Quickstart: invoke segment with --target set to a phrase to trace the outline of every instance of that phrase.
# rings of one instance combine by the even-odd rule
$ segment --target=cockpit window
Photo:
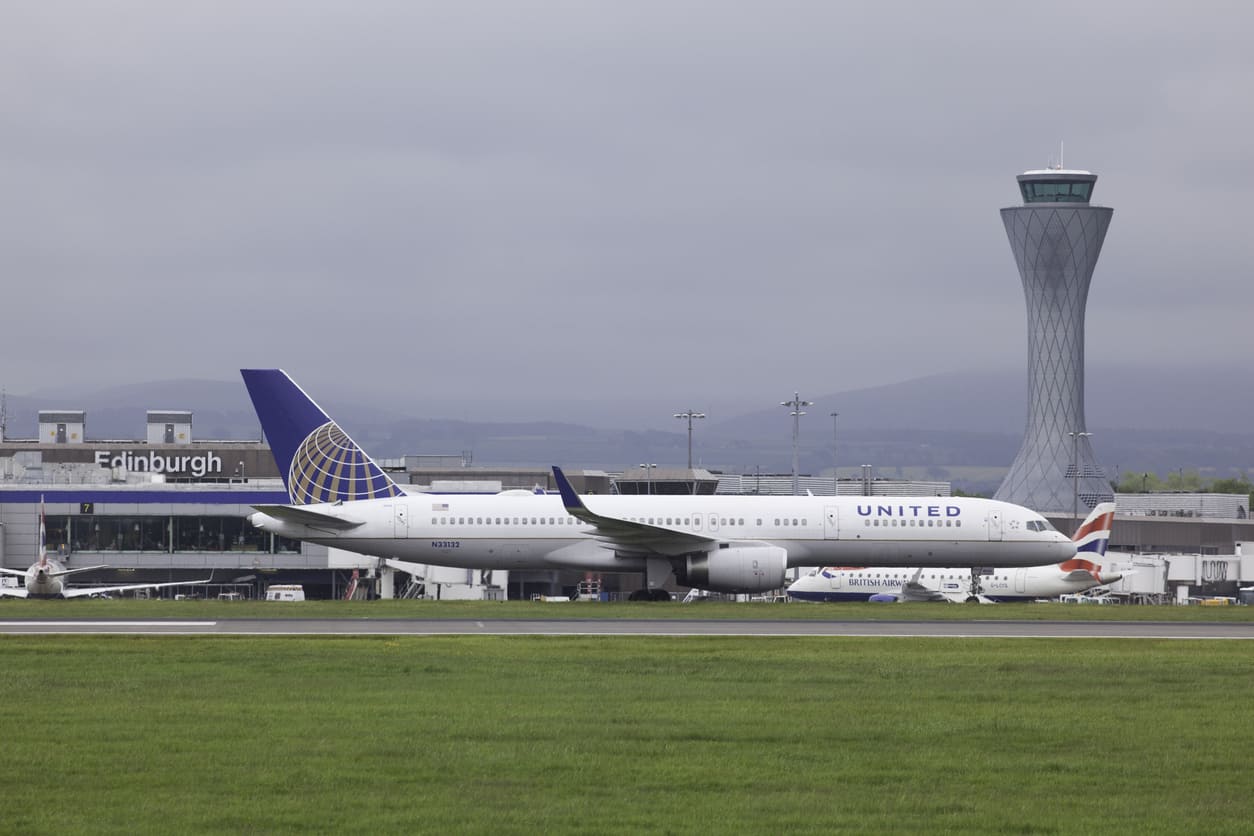
[[[1027,521],[1026,526],[1027,529],[1033,531],[1048,531],[1055,530],[1053,526],[1047,521],[1043,519],[1031,520]]]

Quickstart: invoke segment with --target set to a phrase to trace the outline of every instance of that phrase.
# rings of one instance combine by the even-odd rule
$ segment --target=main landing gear
[[[966,603],[979,603],[979,597],[983,592],[982,585],[980,581],[982,571],[980,567],[973,567],[971,570],[971,578],[968,597],[966,599]]]

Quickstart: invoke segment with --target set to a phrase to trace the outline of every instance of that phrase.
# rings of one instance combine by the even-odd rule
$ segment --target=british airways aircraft
[[[102,595],[107,593],[206,584],[209,580],[189,581],[68,587],[64,582],[67,577],[74,574],[108,568],[104,565],[67,569],[57,561],[48,557],[46,543],[46,528],[44,506],[41,496],[40,510],[38,560],[26,570],[17,570],[0,567],[0,573],[24,577],[24,587],[0,587],[0,597],[64,599]]]
[[[680,585],[720,592],[761,592],[782,588],[787,568],[843,563],[909,566],[1033,566],[1059,563],[1075,555],[1075,545],[1036,512],[1008,503],[976,498],[668,496],[578,496],[559,467],[552,468],[561,495],[513,491],[492,495],[439,495],[407,492],[390,479],[332,419],[281,369],[240,370],[292,501],[290,505],[257,505],[251,523],[276,534],[385,559],[473,569],[571,569],[595,572],[640,573],[646,580],[639,597],[663,597],[662,586],[672,574]]]
[[[787,594],[795,600],[818,602],[887,600],[912,602],[929,601],[1022,601],[1070,594],[1119,581],[1121,574],[1102,571],[1097,561],[1105,555],[1115,512],[1115,503],[1099,503],[1077,531],[1074,538],[1077,548],[1077,556],[1054,566],[998,568],[976,573],[964,568],[823,567],[799,579],[788,587]]]

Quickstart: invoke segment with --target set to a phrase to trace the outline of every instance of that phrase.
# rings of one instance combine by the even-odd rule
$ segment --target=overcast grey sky
[[[349,378],[366,390],[398,385],[429,400],[663,398],[679,409],[737,398],[771,404],[796,390],[818,394],[960,369],[1022,366],[1026,351],[1023,296],[997,209],[1018,203],[1014,175],[1052,162],[1065,140],[1067,165],[1099,173],[1094,202],[1116,208],[1089,300],[1089,362],[1180,365],[1247,358],[1254,310],[1250,197],[1254,186],[1254,8],[1242,3],[1051,2],[1047,3],[619,2],[54,2],[8,2],[0,35],[0,256],[4,277],[0,381],[10,392],[171,378],[235,379],[239,366],[284,366],[304,383]]]

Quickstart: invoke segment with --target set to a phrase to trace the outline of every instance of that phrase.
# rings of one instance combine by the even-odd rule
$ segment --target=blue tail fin
[[[404,493],[360,448],[284,371],[276,369],[243,369],[241,373],[293,504],[302,505],[400,496]]]

